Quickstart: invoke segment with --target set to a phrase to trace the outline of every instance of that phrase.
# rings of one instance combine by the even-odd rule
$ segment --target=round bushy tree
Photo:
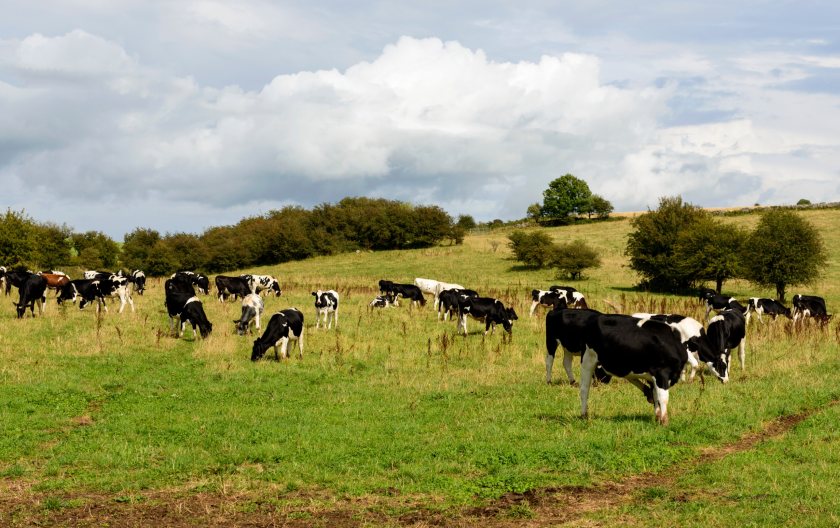
[[[543,193],[544,200],[542,210],[543,216],[560,220],[566,220],[569,215],[585,213],[589,205],[591,196],[591,192],[587,183],[571,174],[566,174],[550,182],[549,186]]]
[[[764,214],[755,229],[748,237],[744,245],[743,260],[746,278],[762,286],[775,288],[778,299],[784,302],[787,285],[807,284],[814,281],[821,275],[827,261],[827,254],[821,236],[815,227],[796,213],[786,210],[770,210]]]
[[[684,275],[691,281],[715,280],[717,294],[721,292],[724,281],[740,276],[741,272],[741,254],[747,235],[744,229],[731,224],[726,224],[707,216],[685,229],[679,234],[674,252],[674,259]]]

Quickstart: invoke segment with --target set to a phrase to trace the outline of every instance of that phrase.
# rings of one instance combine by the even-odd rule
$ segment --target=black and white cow
[[[220,302],[224,302],[227,298],[228,295],[232,295],[235,300],[238,297],[244,298],[251,293],[250,286],[246,280],[240,277],[234,277],[221,275],[215,276],[215,283],[218,293],[218,298]]]
[[[114,273],[103,271],[88,270],[83,272],[83,278],[90,280],[98,280],[109,279]]]
[[[425,306],[426,301],[420,288],[413,284],[406,284],[392,283],[390,291],[397,298],[401,297],[409,301],[409,306],[412,307],[416,302],[421,306]]]
[[[185,278],[189,279],[199,292],[203,294],[209,294],[210,286],[209,278],[203,274],[190,271],[178,271],[171,276],[170,279],[179,278]]]
[[[134,270],[126,277],[134,286],[135,291],[140,295],[144,294],[146,282],[146,277],[144,271],[137,269],[139,270]]]
[[[383,295],[377,296],[370,302],[368,306],[371,311],[375,308],[385,308],[389,307],[398,306],[398,302],[396,298],[392,294],[388,293]]]
[[[117,297],[120,301],[120,306],[118,312],[121,314],[127,302],[130,306],[133,313],[135,311],[129,283],[126,277],[112,275],[109,279],[99,280],[99,289],[103,297]],[[104,306],[106,312],[108,306]]]
[[[513,308],[506,308],[501,300],[485,297],[471,297],[461,296],[459,299],[459,319],[456,331],[462,331],[465,336],[467,335],[467,318],[470,317],[477,320],[485,322],[485,335],[489,332],[494,333],[496,324],[502,324],[503,328],[511,335],[513,321],[519,319]]]
[[[278,297],[282,295],[282,291],[277,280],[270,275],[257,275],[249,274],[247,275],[240,275],[241,278],[245,279],[251,289],[251,293],[261,294],[263,292],[273,294]]]
[[[394,284],[391,280],[382,279],[378,281],[378,283],[381,294],[392,293],[392,287]]]
[[[530,315],[532,318],[538,305],[548,306],[549,310],[554,309],[561,300],[562,299],[564,305],[568,305],[567,297],[565,292],[550,290],[547,291],[534,289],[531,293],[532,299],[532,304],[530,308]]]
[[[438,298],[438,320],[442,319],[445,321],[458,314],[459,304],[461,299],[467,297],[475,298],[480,296],[475,290],[467,289],[447,289],[439,293]]]
[[[588,416],[588,398],[592,377],[598,363],[610,375],[626,379],[640,389],[653,404],[657,422],[663,425],[668,424],[668,413],[669,389],[679,382],[681,374],[688,359],[688,355],[677,331],[665,323],[651,320],[641,320],[628,315],[612,314],[602,314],[590,319],[584,330],[583,339],[587,346],[582,359],[580,393],[582,418]]]
[[[250,326],[253,321],[257,331],[261,331],[260,317],[264,310],[264,303],[260,295],[253,293],[248,295],[243,299],[242,306],[242,310],[240,319],[234,320],[239,335],[244,335],[246,331],[250,333]]]
[[[704,319],[708,319],[712,310],[720,311],[725,310],[739,310],[743,315],[746,311],[746,308],[738,302],[735,298],[716,294],[705,297],[707,309]]]
[[[5,274],[6,284],[5,288],[6,290],[6,295],[10,295],[13,286],[19,289],[29,277],[31,275],[35,274],[33,271],[22,268],[16,268],[16,269],[7,271]]]
[[[592,319],[600,315],[600,312],[589,309],[567,309],[564,298],[558,302],[557,307],[546,314],[546,345],[547,351],[545,359],[546,375],[546,382],[550,385],[552,377],[552,371],[558,345],[562,347],[564,352],[563,363],[569,384],[574,385],[575,381],[572,369],[573,356],[578,356],[582,358],[586,350],[585,331]],[[598,370],[595,377],[603,382],[608,382],[610,378]]]
[[[316,329],[319,328],[321,317],[323,316],[324,323],[327,329],[330,329],[334,321],[337,329],[338,321],[339,295],[335,290],[319,290],[310,293],[316,298],[314,302],[316,311]]]
[[[724,383],[728,382],[728,373],[729,363],[728,358],[723,357],[710,342],[705,329],[701,323],[693,318],[677,314],[663,314],[635,313],[631,316],[644,320],[653,320],[662,322],[667,324],[679,332],[681,341],[686,347],[688,354],[688,360],[685,368],[690,371],[689,380],[693,380],[702,362],[718,379]],[[681,378],[685,381],[685,370]]]
[[[574,288],[569,286],[565,286],[551,285],[548,291],[557,292],[564,296],[568,307],[571,308],[579,308],[584,309],[588,308],[584,295]]]
[[[827,321],[830,317],[828,314],[824,298],[817,296],[803,295],[797,294],[792,298],[793,312],[793,318],[796,322],[799,318],[812,317],[820,320]]]
[[[439,283],[435,286],[434,297],[434,305],[435,310],[439,310],[440,297],[441,293],[448,290],[458,289],[461,290],[467,290],[465,287],[459,284],[453,283],[437,282]]]
[[[713,289],[703,287],[698,290],[698,299],[701,303],[705,304],[708,299],[717,295],[717,291]]]
[[[752,313],[757,314],[760,322],[763,322],[762,317],[763,314],[770,315],[774,321],[777,316],[781,315],[792,319],[791,311],[777,300],[765,298],[749,298],[746,313],[746,322],[748,325]]]
[[[738,348],[738,354],[741,370],[745,369],[746,317],[738,310],[724,310],[718,315],[712,318],[706,330],[707,337],[717,356],[728,365],[730,365],[731,351]]]
[[[79,304],[80,309],[95,301],[97,302],[97,312],[100,311],[104,303],[104,297],[100,291],[99,287],[100,281],[93,279],[79,279],[73,280],[62,288],[57,299],[58,305],[66,301]]]
[[[190,292],[185,292],[183,283],[169,278],[165,284],[165,302],[170,320],[170,331],[174,330],[174,319],[179,318],[178,337],[182,337],[187,321],[192,325],[194,340],[197,336],[196,327],[202,338],[208,337],[212,331],[212,325],[207,318],[200,299]]]
[[[43,307],[46,300],[45,292],[47,287],[47,281],[41,276],[37,274],[30,274],[21,281],[19,288],[19,302],[13,302],[16,308],[17,318],[23,318],[25,314],[26,308],[29,308],[32,315],[34,318],[34,306],[37,302],[39,306],[39,314],[43,316]]]
[[[281,353],[284,358],[288,358],[288,344],[291,339],[297,340],[299,351],[299,358],[302,358],[304,343],[303,333],[304,329],[304,314],[295,308],[278,311],[271,318],[263,335],[256,339],[253,344],[251,360],[256,361],[260,359],[270,347],[274,347],[275,357],[279,362],[278,343],[281,347]]]

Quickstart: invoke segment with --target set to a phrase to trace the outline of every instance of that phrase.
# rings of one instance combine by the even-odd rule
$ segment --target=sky
[[[195,233],[289,205],[312,206],[350,196],[371,196],[441,206],[454,216],[468,214],[479,220],[522,218],[551,180],[571,172],[623,212],[656,208],[660,197],[677,195],[705,207],[840,201],[840,3],[825,1],[646,1],[480,1],[60,0],[0,0],[0,204],[41,221],[68,225],[77,231],[100,230],[118,240],[137,227]]]

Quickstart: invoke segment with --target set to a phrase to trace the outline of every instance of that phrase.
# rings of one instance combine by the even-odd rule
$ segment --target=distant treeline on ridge
[[[0,219],[0,266],[24,266],[34,269],[51,269],[72,266],[88,269],[141,269],[150,275],[164,275],[180,269],[200,270],[213,273],[284,262],[319,255],[327,255],[356,250],[380,250],[430,247],[447,239],[460,244],[465,234],[464,228],[454,223],[450,215],[438,206],[417,206],[393,200],[351,197],[334,204],[324,203],[309,210],[299,207],[287,207],[258,216],[246,218],[234,225],[208,228],[203,234],[180,233],[162,234],[149,228],[138,228],[125,236],[122,247],[102,232],[75,233],[69,226],[35,222],[24,213],[8,210]]]

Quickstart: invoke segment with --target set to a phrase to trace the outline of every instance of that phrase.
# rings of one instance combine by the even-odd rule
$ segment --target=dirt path
[[[150,492],[134,497],[117,497],[100,494],[69,494],[57,500],[54,494],[33,492],[28,484],[10,479],[0,480],[0,525],[25,527],[44,526],[92,527],[97,526],[141,527],[154,526],[179,527],[209,526],[232,527],[304,527],[321,526],[335,528],[366,526],[407,526],[420,528],[429,526],[499,528],[552,526],[576,520],[596,511],[613,508],[631,501],[640,490],[653,487],[672,488],[679,476],[701,464],[719,460],[729,455],[751,449],[760,442],[781,436],[811,415],[827,408],[822,407],[794,415],[784,416],[769,422],[758,432],[747,434],[734,443],[702,450],[695,458],[655,473],[645,473],[589,487],[561,487],[503,496],[490,505],[456,512],[434,512],[423,508],[398,517],[387,516],[388,501],[368,498],[350,499],[331,504],[328,497],[302,496],[297,502],[305,506],[281,506],[268,502],[255,502],[254,497],[234,494],[178,492]],[[838,405],[840,400],[833,400],[828,406]]]

